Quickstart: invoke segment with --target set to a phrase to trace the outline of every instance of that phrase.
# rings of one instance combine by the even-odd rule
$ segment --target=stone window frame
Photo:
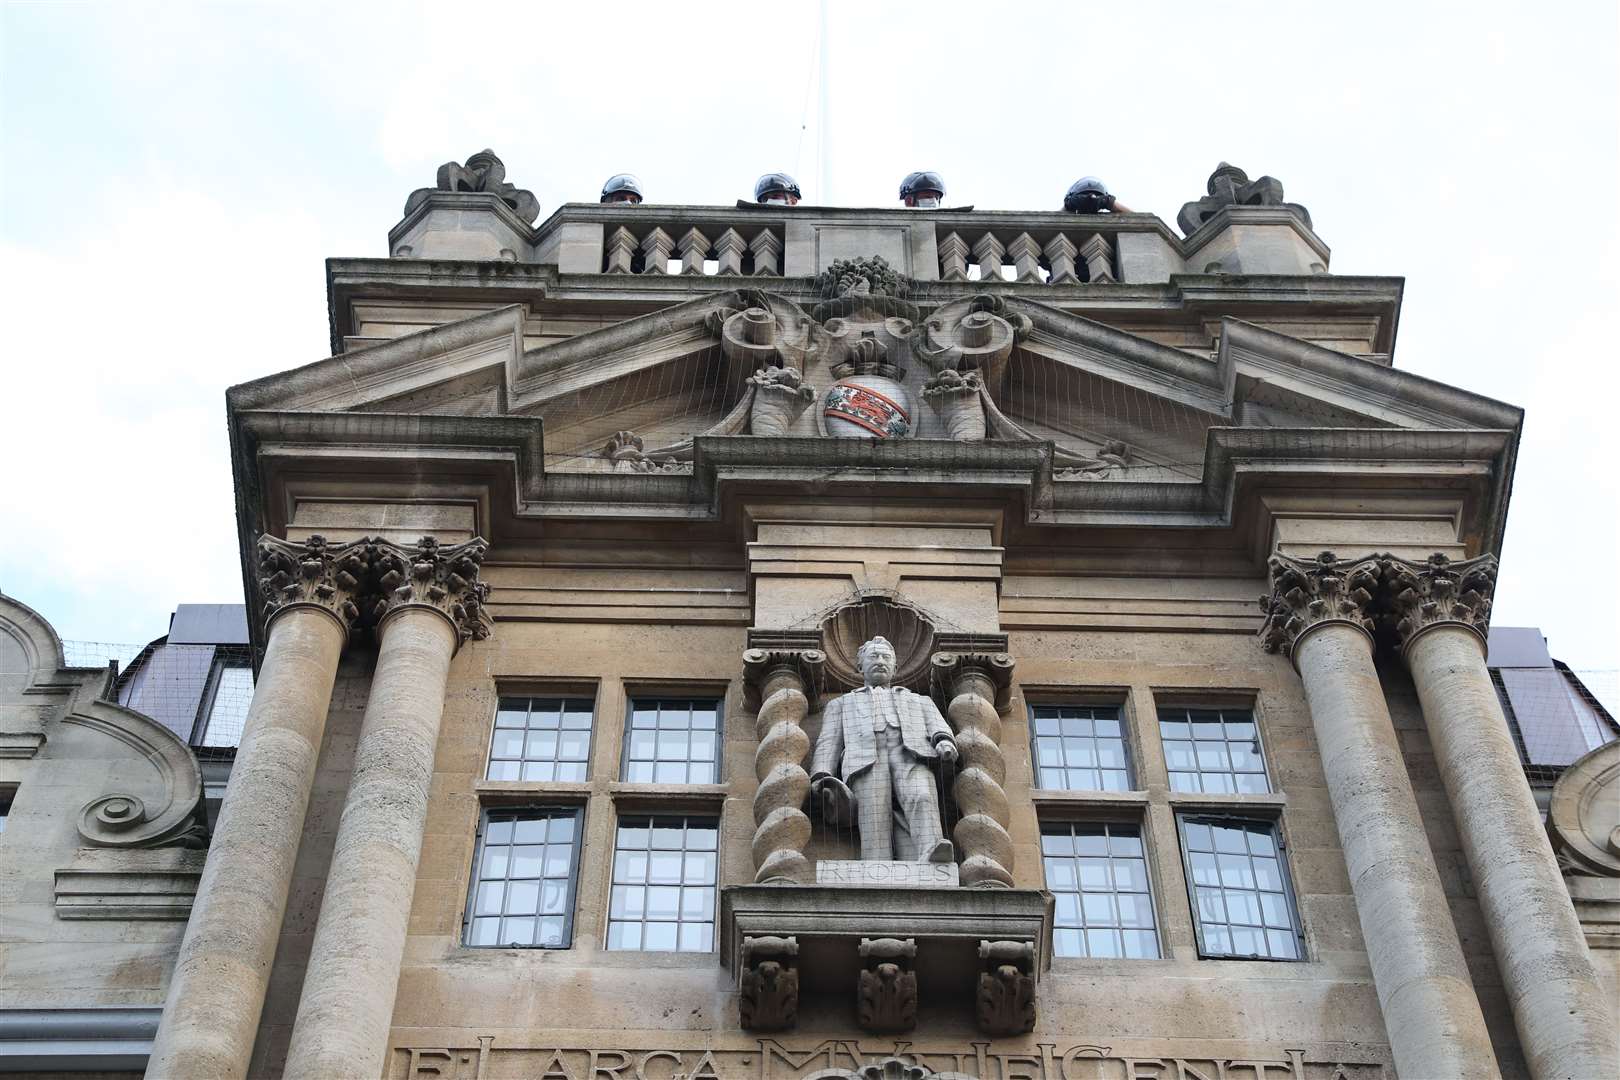
[[[693,787],[710,787],[726,783],[723,773],[726,727],[725,692],[704,687],[669,687],[654,685],[626,686],[624,690],[624,719],[621,731],[620,759],[616,777],[620,783],[670,788]],[[691,768],[694,762],[689,753],[684,760],[687,779],[677,781],[657,779],[657,765],[661,763],[656,750],[652,759],[632,758],[634,731],[647,729],[637,727],[635,722],[638,703],[647,701],[670,702],[712,702],[714,717],[714,752],[711,778],[707,780],[691,780]],[[651,779],[631,779],[629,775],[632,764],[650,759],[655,772]],[[689,725],[684,730],[689,734],[696,729]],[[653,731],[678,729],[655,727]]]
[[[1247,695],[1214,695],[1200,699],[1187,698],[1179,694],[1156,695],[1153,711],[1155,732],[1159,740],[1160,757],[1165,771],[1165,780],[1172,796],[1179,798],[1215,797],[1220,798],[1264,798],[1278,794],[1264,732],[1264,726],[1256,702]],[[1165,722],[1190,723],[1191,713],[1210,712],[1221,714],[1223,726],[1232,722],[1226,714],[1245,713],[1254,730],[1253,742],[1261,767],[1259,772],[1228,769],[1207,771],[1196,766],[1191,774],[1199,778],[1199,791],[1175,787],[1175,775],[1189,770],[1172,768],[1167,742],[1178,741],[1199,742],[1191,738],[1184,740],[1166,739],[1164,729]],[[1231,777],[1260,775],[1265,783],[1265,791],[1238,791],[1234,778],[1231,791],[1212,791],[1205,789],[1203,779],[1206,775]],[[1229,748],[1232,744],[1231,738],[1223,730],[1222,747]],[[1177,720],[1173,714],[1180,712],[1185,719]]]
[[[637,803],[620,807],[612,826],[611,849],[606,877],[607,893],[602,912],[601,948],[604,953],[624,955],[700,956],[714,954],[719,944],[720,914],[720,895],[724,843],[722,814],[714,810],[687,807],[678,803],[662,808]],[[705,888],[709,891],[710,902],[707,919],[685,919],[678,906],[674,920],[647,919],[644,894],[641,917],[633,919],[613,917],[619,888],[676,888],[680,894],[677,904],[684,903],[686,889]],[[682,880],[675,882],[651,882],[650,856],[641,881],[620,879],[619,854],[678,850],[682,857]],[[622,924],[635,921],[639,928],[638,935],[644,935],[647,922],[676,926],[676,946],[671,949],[649,949],[644,946],[644,937],[640,936],[635,947],[614,946],[613,940],[615,922]],[[683,832],[682,846],[677,849],[653,847],[652,831],[661,819],[666,822],[679,819]],[[695,852],[709,852],[712,856],[709,882],[686,883],[686,856]],[[620,837],[626,821],[646,821],[649,832],[647,848],[620,848]],[[708,925],[708,948],[690,949],[680,947],[682,928],[691,925]],[[695,821],[713,828],[714,842],[713,847],[689,847],[684,834]]]
[[[489,741],[484,757],[483,782],[510,784],[582,784],[590,782],[597,741],[596,721],[597,701],[595,693],[537,690],[533,692],[504,692],[499,694],[491,720]],[[529,703],[525,711],[525,736],[523,754],[527,755],[528,733],[537,730],[527,720],[534,715],[533,701],[559,701],[559,716],[571,712],[566,707],[569,702],[584,702],[588,707],[589,723],[587,727],[585,758],[581,761],[569,760],[520,757],[496,757],[496,741],[501,730],[519,730],[509,727],[502,729],[500,718],[505,702],[523,700]],[[557,766],[564,764],[579,764],[583,766],[583,775],[577,778],[557,779],[555,769],[551,779],[527,779],[522,776],[529,764],[543,765],[548,763]],[[518,764],[520,776],[516,778],[494,778],[489,775],[498,761]],[[577,729],[569,729],[559,720],[558,732]]]
[[[538,949],[560,951],[573,948],[573,944],[586,830],[586,806],[577,802],[524,802],[481,806],[474,840],[466,902],[457,943],[459,947],[473,949]],[[510,885],[512,879],[509,872],[498,878],[485,878],[482,873],[487,836],[493,815],[511,815],[514,822],[523,814],[544,815],[546,819],[565,816],[573,818],[573,835],[570,844],[570,866],[562,913],[564,926],[561,944],[495,942],[491,944],[474,944],[471,940],[474,921],[480,917],[477,912],[478,895],[482,884],[496,879]],[[543,917],[540,910],[544,903],[544,884],[548,877],[541,866],[542,873],[534,879],[539,883],[535,919]],[[500,918],[508,918],[503,908]],[[544,846],[551,847],[549,838]]]
[[[1311,960],[1308,936],[1290,862],[1288,841],[1279,809],[1259,805],[1224,805],[1218,809],[1193,805],[1176,805],[1173,817],[1197,951],[1200,961],[1256,961],[1282,963],[1305,963]],[[1188,823],[1214,825],[1264,826],[1270,831],[1282,884],[1281,891],[1290,920],[1296,955],[1290,957],[1231,952],[1215,952],[1208,948],[1198,895],[1199,884],[1194,874],[1186,827]],[[1275,893],[1279,890],[1240,887],[1236,891],[1259,893]]]
[[[1037,834],[1040,838],[1042,883],[1055,897],[1060,890],[1053,889],[1047,875],[1045,838],[1049,829],[1072,829],[1085,826],[1122,827],[1135,830],[1140,846],[1140,858],[1147,883],[1146,894],[1152,915],[1155,955],[1150,957],[1072,955],[1058,954],[1058,933],[1067,927],[1059,927],[1055,910],[1053,930],[1053,960],[1064,963],[1115,962],[1137,963],[1169,960],[1168,941],[1163,892],[1156,865],[1156,853],[1150,817],[1138,806],[1134,812],[1124,804],[1113,807],[1072,807],[1064,811],[1042,812],[1037,815]],[[1075,893],[1093,892],[1103,895],[1118,896],[1119,890],[1087,890],[1076,888]],[[1111,876],[1113,855],[1109,854]]]
[[[1065,694],[1061,692],[1043,691],[1032,693],[1025,691],[1032,789],[1040,793],[1066,792],[1117,795],[1143,790],[1138,748],[1133,745],[1136,733],[1130,716],[1131,710],[1123,695],[1091,693]],[[1046,708],[1066,708],[1100,710],[1112,710],[1120,729],[1119,740],[1124,756],[1125,788],[1105,788],[1048,787],[1042,783],[1039,740],[1045,736],[1038,735],[1036,710]],[[1100,784],[1102,766],[1096,766]]]

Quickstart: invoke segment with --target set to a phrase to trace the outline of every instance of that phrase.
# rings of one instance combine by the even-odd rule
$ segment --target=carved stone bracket
[[[787,648],[753,647],[743,654],[745,682],[750,701],[757,700],[755,769],[758,782],[753,804],[756,827],[751,847],[758,883],[807,883],[813,876],[811,864],[804,854],[811,835],[811,823],[803,808],[811,785],[803,765],[810,743],[802,727],[819,691],[826,656],[818,648]],[[793,635],[819,644],[819,634]]]
[[[1370,635],[1374,629],[1371,604],[1381,576],[1378,558],[1340,560],[1332,551],[1324,551],[1310,560],[1274,554],[1268,564],[1271,592],[1259,598],[1266,617],[1258,633],[1263,647],[1291,657],[1302,635],[1316,627],[1333,621],[1352,624]]]
[[[982,1032],[992,1036],[1009,1036],[1033,1031],[1036,1020],[1036,955],[1034,943],[1026,941],[985,941],[979,943],[978,955],[983,969],[979,976],[975,1001],[977,1022]]]
[[[339,619],[347,632],[361,615],[358,603],[363,580],[369,576],[373,542],[365,539],[343,544],[330,544],[323,536],[313,535],[300,543],[262,535],[257,546],[258,567],[257,580],[267,622],[282,611],[297,606],[315,606],[324,609]]]
[[[863,962],[863,968],[859,975],[857,991],[858,1022],[863,1029],[873,1032],[899,1032],[914,1029],[917,1020],[918,990],[916,974],[912,969],[917,953],[915,938],[862,938],[859,945],[859,955]]]
[[[739,1002],[742,1026],[745,1030],[770,1031],[789,1029],[795,1025],[799,996],[799,976],[797,968],[798,942],[793,936],[744,937],[742,947]]]
[[[375,612],[379,622],[391,612],[407,606],[428,606],[444,614],[457,630],[458,642],[488,638],[491,628],[483,606],[490,589],[478,576],[488,546],[479,538],[450,547],[442,547],[434,537],[424,536],[411,548],[384,541],[376,541],[377,586],[380,592]]]
[[[962,854],[961,879],[967,886],[1003,888],[1012,887],[1013,847],[1009,831],[1010,810],[1005,788],[1005,759],[1000,746],[1001,728],[999,709],[1006,708],[1014,662],[1007,653],[937,652],[932,659],[935,685],[944,688],[945,716],[954,733],[961,761],[952,789],[959,814],[952,836]]]
[[[1385,587],[1389,592],[1396,620],[1396,630],[1403,649],[1422,631],[1441,624],[1462,625],[1478,635],[1483,643],[1488,627],[1497,573],[1497,558],[1489,554],[1466,560],[1454,562],[1442,553],[1433,553],[1423,563],[1387,555],[1378,558]]]

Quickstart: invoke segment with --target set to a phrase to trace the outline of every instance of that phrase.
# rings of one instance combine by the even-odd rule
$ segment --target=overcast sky
[[[0,365],[0,588],[39,609],[67,639],[142,643],[162,634],[176,602],[241,602],[224,418],[225,387],[328,355],[323,258],[382,255],[405,198],[444,162],[492,146],[548,213],[563,201],[592,200],[607,174],[637,171],[652,201],[730,204],[765,170],[796,171],[812,200],[843,204],[891,204],[899,177],[915,167],[942,171],[951,203],[999,209],[1055,208],[1072,178],[1095,172],[1129,205],[1171,220],[1221,159],[1283,180],[1289,198],[1308,205],[1338,273],[1406,276],[1396,365],[1527,409],[1494,622],[1543,627],[1556,655],[1580,669],[1620,669],[1620,574],[1615,573],[1620,492],[1616,301],[1620,294],[1620,15],[1613,0],[1550,4],[885,4],[831,2],[826,187],[820,191],[814,55],[818,16],[814,3],[361,5],[32,4],[0,2],[0,295],[5,329]]]

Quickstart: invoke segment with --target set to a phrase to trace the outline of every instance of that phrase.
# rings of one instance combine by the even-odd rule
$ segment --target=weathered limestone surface
[[[237,765],[227,790],[149,1064],[149,1075],[179,1080],[245,1077],[275,953],[339,659],[348,631],[340,617],[314,604],[297,604],[272,620],[268,647],[244,729]]]

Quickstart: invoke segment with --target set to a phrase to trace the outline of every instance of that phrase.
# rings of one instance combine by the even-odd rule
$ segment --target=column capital
[[[369,573],[368,541],[332,544],[320,535],[312,535],[302,541],[289,541],[264,534],[256,545],[256,577],[267,625],[283,612],[298,608],[318,608],[337,618],[347,636],[360,616],[359,600]]]
[[[1403,653],[1420,633],[1441,625],[1461,626],[1479,637],[1482,648],[1485,643],[1499,563],[1494,555],[1486,554],[1470,559],[1454,561],[1437,551],[1421,562],[1388,555],[1380,557],[1382,573],[1395,616],[1395,627]]]
[[[748,636],[748,647],[742,655],[745,689],[750,705],[759,702],[765,693],[766,685],[773,673],[784,670],[791,672],[797,679],[812,708],[820,694],[827,655],[821,649],[821,635],[819,631],[765,631],[750,629]]]
[[[478,578],[488,544],[478,538],[452,546],[443,546],[432,536],[424,536],[411,546],[379,539],[373,540],[376,596],[374,614],[378,624],[395,612],[414,606],[431,608],[448,619],[456,632],[458,646],[466,641],[488,638],[491,626],[483,607],[490,587]]]
[[[1340,559],[1332,551],[1323,551],[1310,560],[1275,553],[1267,563],[1271,591],[1259,598],[1265,617],[1258,634],[1264,649],[1292,657],[1301,638],[1320,625],[1337,622],[1353,625],[1371,637],[1374,626],[1371,607],[1380,576],[1380,564],[1377,558]]]
[[[964,678],[972,676],[983,677],[992,689],[989,698],[999,712],[1007,709],[1015,661],[1008,652],[975,651],[946,649],[934,652],[931,658],[932,673],[944,690],[946,703],[958,692],[956,688]]]

